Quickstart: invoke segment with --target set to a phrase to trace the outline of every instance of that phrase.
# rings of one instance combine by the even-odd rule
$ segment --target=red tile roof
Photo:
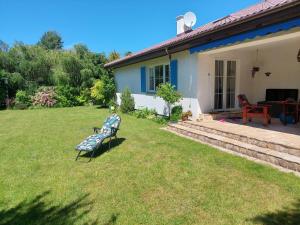
[[[241,21],[248,18],[258,15],[271,10],[299,0],[263,0],[262,2],[239,11],[231,14],[225,17],[209,23],[198,28],[188,33],[181,35],[160,43],[151,47],[147,48],[135,53],[117,60],[105,64],[105,67],[111,67],[119,63],[124,62],[128,60],[133,58],[137,58],[141,56],[159,49],[165,48],[179,43],[187,39],[195,37],[199,35],[216,29],[235,22]]]

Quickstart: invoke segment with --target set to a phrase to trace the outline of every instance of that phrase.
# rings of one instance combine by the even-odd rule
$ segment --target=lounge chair
[[[116,139],[117,138],[117,134],[121,122],[121,118],[117,114],[113,114],[105,120],[104,124],[103,124],[102,128],[95,127],[93,128],[94,132],[94,134],[88,137],[78,145],[75,148],[75,150],[79,151],[76,160],[80,157],[81,152],[92,152],[90,156],[90,162],[93,157],[94,157],[95,152],[102,144],[104,140],[109,138],[109,150],[110,148],[110,144],[113,137]]]
[[[266,126],[271,123],[270,108],[270,106],[268,105],[260,105],[250,104],[247,98],[244,94],[239,94],[241,95],[238,95],[239,104],[242,109],[242,111],[243,123],[245,124],[249,121],[251,122],[253,118],[261,118],[263,121],[263,125]]]

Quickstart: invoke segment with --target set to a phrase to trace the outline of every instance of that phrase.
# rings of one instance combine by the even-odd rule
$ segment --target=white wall
[[[152,109],[156,109],[159,114],[167,114],[167,108],[163,100],[150,93],[142,93],[141,91],[140,68],[143,66],[149,67],[150,66],[169,63],[168,57],[161,57],[156,59],[116,69],[115,72],[115,79],[117,86],[117,93],[119,104],[120,102],[119,96],[121,92],[127,87],[130,89],[135,99],[135,108],[138,109],[143,107],[147,107]],[[197,64],[197,54],[190,55],[188,51],[177,53],[172,55],[172,59],[178,59],[178,91],[182,94],[183,98],[180,103],[183,107],[183,111],[192,110],[194,118],[198,117],[199,111],[199,105],[197,97],[197,85],[198,81]]]
[[[178,91],[183,94],[183,100],[179,103],[183,106],[184,111],[191,110],[195,119],[199,114],[213,111],[214,103],[214,86],[215,72],[214,63],[215,59],[232,60],[237,60],[237,71],[236,94],[246,94],[250,102],[255,103],[265,99],[265,90],[268,88],[295,88],[300,90],[300,64],[296,58],[299,49],[300,37],[272,42],[265,42],[256,46],[233,49],[233,50],[215,53],[211,52],[191,54],[187,51],[182,52],[172,55],[172,58],[178,60]],[[169,62],[168,57],[159,58],[117,69],[115,72],[115,77],[117,85],[118,97],[126,86],[130,88],[135,99],[136,108],[146,107],[156,109],[159,114],[167,114],[165,103],[160,98],[156,98],[153,94],[146,93],[141,93],[140,68],[142,65],[147,67],[157,64],[164,64]],[[259,61],[260,71],[252,79],[252,67],[256,65],[256,57],[257,49],[259,49]],[[271,77],[266,77],[265,72],[272,72]],[[238,101],[236,98],[236,108],[238,108]]]
[[[300,90],[300,63],[298,62],[296,57],[300,47],[300,39],[295,39],[295,40],[278,44],[274,46],[269,46],[259,50],[260,71],[256,75],[253,80],[253,84],[254,88],[252,98],[253,102],[261,101],[265,99],[265,90],[268,88],[277,88],[292,89],[296,89]],[[273,73],[268,77],[264,74],[267,72]]]
[[[199,87],[198,92],[198,97],[200,108],[200,113],[206,113],[214,111],[214,93],[215,71],[215,60],[237,60],[237,67],[236,90],[236,96],[241,93],[246,94],[251,101],[252,93],[252,81],[251,77],[252,61],[252,53],[248,51],[229,51],[231,52],[226,52],[214,54],[207,54],[203,53],[198,55],[199,59],[198,69],[199,73],[199,79],[198,83]],[[238,101],[236,97],[236,108],[238,108]]]
[[[213,53],[204,53],[198,54],[199,62],[198,67],[199,75],[198,86],[199,84],[198,94],[200,113],[205,113],[213,111],[214,104],[214,84],[215,74],[214,62],[216,59],[231,60],[236,60],[238,63],[237,71],[236,96],[239,94],[246,94],[250,102],[254,103],[265,100],[266,89],[274,88],[295,89],[300,89],[300,63],[298,62],[296,57],[299,50],[300,37],[298,37],[260,45],[223,52]],[[260,71],[258,71],[253,79],[252,75],[252,70],[253,66],[260,66]],[[271,72],[271,76],[267,77],[264,73]],[[238,108],[238,101],[236,97],[236,108]],[[258,58],[257,55],[257,48],[258,50]]]

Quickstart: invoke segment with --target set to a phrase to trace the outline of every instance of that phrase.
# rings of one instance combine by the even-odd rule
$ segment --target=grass
[[[122,115],[122,122],[119,134],[119,142],[114,142],[114,147],[109,151],[98,152],[98,156],[91,163],[86,163],[87,158],[80,158],[79,162],[74,161],[76,154],[73,147],[91,133],[93,126],[99,126],[108,114],[107,110],[90,107],[18,111],[0,111],[0,224],[98,224],[102,225],[121,224],[170,224],[174,225],[191,224],[300,224],[300,179],[294,175],[282,173],[273,168],[255,163],[242,158],[221,152],[213,148],[174,135],[160,129],[160,125],[150,121]]]

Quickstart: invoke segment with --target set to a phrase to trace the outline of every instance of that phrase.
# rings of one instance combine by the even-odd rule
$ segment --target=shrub
[[[133,115],[134,114],[137,118],[139,118],[154,119],[156,117],[157,113],[155,109],[148,109],[147,107],[139,110],[134,111]]]
[[[111,99],[109,103],[109,109],[111,113],[116,113],[118,108],[118,105],[116,101],[114,100],[116,99]]]
[[[100,80],[96,80],[95,84],[94,85],[91,89],[91,96],[96,104],[99,104],[104,106],[108,106],[110,101],[110,100],[115,98],[115,93],[116,89],[115,84],[113,79],[106,75],[104,75]]]
[[[103,96],[104,98],[103,105],[107,106],[113,98],[114,100],[115,98],[116,88],[115,84],[114,79],[109,77],[110,76],[104,75],[101,79],[103,82]]]
[[[181,98],[181,94],[176,91],[174,86],[173,86],[169,83],[165,83],[167,84],[163,84],[159,85],[159,86],[156,93],[157,96],[162,98],[166,103],[168,108],[169,118],[170,118],[171,113],[171,109],[172,105],[179,101]]]
[[[28,105],[23,103],[15,103],[14,108],[15,109],[19,110],[23,110],[28,108]]]
[[[155,121],[154,122],[165,125],[166,124],[169,122],[168,118],[163,116],[157,116],[151,120]]]
[[[81,89],[80,95],[76,97],[77,101],[78,101],[79,105],[83,105],[88,104],[91,100],[91,94],[90,89],[86,88],[82,90]]]
[[[176,122],[181,118],[183,110],[182,106],[176,106],[172,108],[171,112],[171,116],[170,120]]]
[[[33,105],[35,106],[50,107],[54,107],[57,101],[56,102],[55,96],[55,92],[53,87],[40,87],[39,90],[32,99],[33,101]]]
[[[15,103],[18,104],[22,104],[28,106],[31,104],[31,98],[27,93],[27,92],[22,90],[18,90],[16,94]]]
[[[95,84],[94,85],[91,89],[91,96],[93,100],[94,104],[98,104],[102,105],[104,101],[104,93],[103,95],[104,90],[104,86],[103,81],[99,80],[96,80]]]
[[[131,93],[129,89],[127,88],[126,87],[121,95],[121,103],[120,108],[123,113],[127,113],[132,112],[134,111],[135,105],[134,99],[131,95]]]
[[[55,98],[57,101],[57,105],[55,106],[62,107],[71,107],[80,105],[80,103],[78,100],[77,95],[78,91],[74,88],[69,86],[59,86],[55,88]]]

